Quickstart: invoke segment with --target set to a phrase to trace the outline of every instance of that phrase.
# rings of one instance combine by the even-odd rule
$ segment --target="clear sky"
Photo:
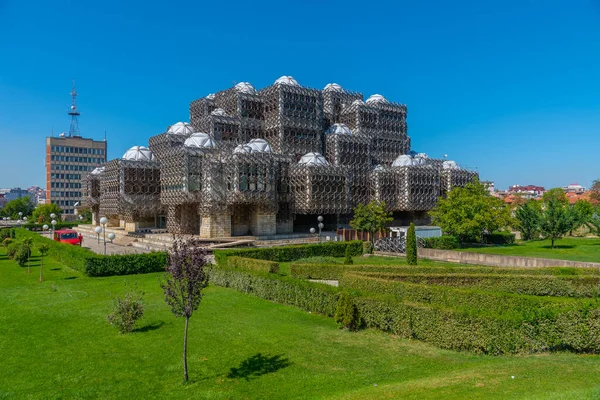
[[[332,81],[366,96],[377,93],[408,106],[409,133],[415,150],[437,158],[445,155],[462,165],[479,169],[481,179],[493,180],[500,189],[516,183],[553,187],[578,182],[587,186],[600,175],[600,0],[414,1],[212,1],[44,1],[0,0],[0,187],[44,185],[44,137],[68,130],[71,80],[76,79],[81,135],[101,140],[107,131],[110,158],[120,157],[132,145],[147,145],[148,137],[162,132],[174,122],[189,120],[188,109],[190,101],[246,80],[261,89],[282,75],[292,75],[302,85],[321,88]]]

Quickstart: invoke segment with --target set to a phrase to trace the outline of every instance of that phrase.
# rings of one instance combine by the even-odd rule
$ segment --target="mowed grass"
[[[476,247],[459,249],[462,251],[481,253],[505,255],[547,258],[578,261],[595,262],[600,262],[600,238],[588,238],[566,237],[566,238],[555,241],[555,248],[551,249],[551,240],[524,241],[513,245],[509,245],[485,247]]]
[[[338,329],[332,319],[238,293],[230,289],[209,287],[200,308],[191,319],[189,345],[190,384],[183,384],[181,360],[183,321],[172,316],[158,285],[161,274],[100,278],[88,278],[46,258],[45,282],[39,283],[39,259],[33,261],[31,274],[5,257],[3,248],[0,252],[0,398],[200,399],[373,399],[386,398],[419,399],[600,399],[600,356],[577,355],[566,353],[529,356],[494,357],[442,350],[416,341],[404,340],[373,330],[351,333]],[[112,295],[123,293],[125,282],[136,283],[145,291],[146,315],[134,333],[122,335],[105,321]]]

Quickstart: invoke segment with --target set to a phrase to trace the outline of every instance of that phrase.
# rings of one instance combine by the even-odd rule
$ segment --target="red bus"
[[[64,243],[68,243],[74,245],[81,245],[82,240],[81,239],[76,231],[71,229],[65,229],[61,230],[55,230],[53,240]]]

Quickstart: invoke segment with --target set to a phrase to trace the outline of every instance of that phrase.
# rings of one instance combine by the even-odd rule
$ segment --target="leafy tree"
[[[600,203],[600,179],[596,179],[598,180],[593,181],[592,185],[590,189],[590,199],[596,204]]]
[[[14,260],[18,263],[20,267],[24,267],[27,263],[29,259],[30,251],[30,250],[27,246],[22,243],[19,243],[15,253],[14,254]]]
[[[563,202],[560,198],[553,196],[549,196],[544,200],[543,209],[539,224],[540,234],[546,239],[551,239],[551,248],[554,248],[555,240],[560,239],[573,228],[575,218],[573,209]]]
[[[359,204],[354,210],[354,216],[350,223],[351,227],[356,230],[370,232],[371,249],[373,249],[375,233],[384,228],[393,221],[392,213],[387,211],[385,203],[374,200],[367,204]]]
[[[515,215],[517,223],[517,227],[521,234],[521,239],[526,241],[536,239],[539,234],[539,225],[541,217],[541,207],[539,201],[531,199],[529,200],[516,210]]]
[[[14,220],[20,219],[18,213],[21,212],[23,217],[25,216],[29,217],[32,213],[35,207],[31,202],[29,197],[24,197],[10,201],[6,204],[4,208],[0,209],[0,216],[5,217],[9,217]]]
[[[570,233],[572,236],[572,231],[588,223],[592,217],[594,213],[594,207],[590,202],[582,200],[578,200],[572,207],[574,221],[573,226]]]
[[[600,236],[600,205],[598,206],[597,206],[593,214],[590,218],[587,224],[590,229],[595,235]]]
[[[412,221],[407,232],[406,245],[406,259],[408,265],[417,265],[417,243],[415,226]]]
[[[33,244],[33,240],[31,237],[27,237],[22,239],[22,246],[26,248],[27,250],[27,264],[28,268],[27,273],[30,273],[30,263],[31,249]]]
[[[40,223],[45,223],[49,224],[52,219],[50,216],[53,213],[57,215],[57,221],[62,213],[62,211],[57,204],[49,203],[51,204],[46,204],[38,205],[33,212],[32,217],[33,221]]]
[[[476,242],[481,241],[484,233],[490,233],[512,224],[512,220],[509,207],[505,205],[503,201],[490,195],[489,191],[479,182],[471,182],[463,187],[456,187],[449,191],[446,198],[440,198],[434,210],[430,211],[432,223],[442,228],[444,234],[457,236],[461,242],[472,241]]]
[[[40,282],[44,281],[43,280],[43,266],[44,258],[49,251],[50,248],[49,245],[45,244],[41,244],[38,248],[39,251],[41,255],[40,277]]]
[[[202,243],[196,239],[191,239],[187,241],[176,240],[168,255],[166,269],[167,273],[166,278],[161,284],[165,295],[165,300],[171,307],[172,313],[176,316],[184,317],[185,321],[183,355],[184,379],[188,381],[187,354],[187,341],[189,320],[194,312],[199,306],[202,299],[202,290],[208,285],[209,275],[209,265],[206,252],[202,247]]]
[[[542,200],[544,204],[548,203],[551,199],[557,200],[560,204],[567,205],[569,204],[569,201],[563,189],[561,188],[552,188],[544,193],[542,197]]]

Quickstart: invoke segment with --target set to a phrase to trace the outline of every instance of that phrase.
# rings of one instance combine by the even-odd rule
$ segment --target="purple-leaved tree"
[[[166,269],[167,273],[166,278],[161,284],[165,295],[165,300],[171,307],[173,315],[185,318],[184,342],[183,351],[184,381],[188,381],[187,355],[187,341],[189,320],[193,313],[199,306],[202,299],[202,290],[208,286],[210,265],[207,260],[207,254],[200,241],[193,239],[185,241],[177,238],[168,255]]]

